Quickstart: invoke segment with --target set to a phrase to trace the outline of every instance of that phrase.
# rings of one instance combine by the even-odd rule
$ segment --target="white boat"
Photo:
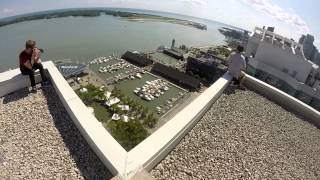
[[[128,121],[129,123],[129,117],[125,115],[122,116],[123,121],[127,123]]]
[[[120,114],[113,114],[112,119],[113,120],[117,121],[121,119],[119,115]]]
[[[142,79],[142,77],[140,73],[137,73],[136,76],[137,78]]]
[[[80,93],[87,93],[88,92],[87,88],[81,88],[80,91]]]
[[[111,106],[115,104],[118,104],[120,101],[120,99],[116,97],[116,98],[111,99],[106,102],[105,104],[110,107]]]

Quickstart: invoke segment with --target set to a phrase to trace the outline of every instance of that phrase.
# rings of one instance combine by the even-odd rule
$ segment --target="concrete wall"
[[[20,71],[20,69],[13,69],[15,70],[11,70],[1,73],[0,74],[0,97],[26,87],[30,86],[31,82],[30,84],[29,76],[22,75]],[[41,81],[41,78],[38,71],[35,74],[35,79],[37,83]],[[46,64],[48,63],[43,63],[44,66],[48,65]]]
[[[246,57],[250,57],[253,53],[255,55],[257,51],[259,44],[261,40],[262,36],[258,34],[254,34],[253,36],[249,38],[246,49],[245,55]]]
[[[146,170],[150,170],[162,160],[180,141],[197,123],[211,106],[221,95],[228,86],[232,77],[226,74],[218,80],[190,104],[182,110],[174,117],[168,122],[129,152],[128,161],[127,172],[127,176],[130,177],[136,173],[140,168],[145,168]]]
[[[249,88],[263,95],[282,106],[291,110],[304,117],[306,117],[304,119],[314,124],[318,127],[320,127],[320,112],[319,112],[308,105],[291,96],[272,86],[251,76],[247,75],[246,74],[244,81],[244,85],[245,85]]]
[[[296,72],[295,78],[297,81],[305,83],[309,75],[312,70],[312,64],[304,59],[303,57],[299,56],[296,55],[291,52],[278,47],[275,45],[271,43],[263,41],[260,44],[255,57],[255,61],[262,62],[280,71],[284,69],[288,69],[288,74],[293,75],[294,71]]]
[[[217,81],[190,104],[182,110],[172,119],[158,130],[129,152],[125,151],[121,146],[108,132],[83,103],[66,81],[52,62],[42,63],[47,70],[55,90],[69,115],[79,130],[90,146],[111,173],[121,179],[129,179],[142,169],[150,170],[152,168],[165,157],[198,122],[210,107],[220,96],[230,82],[231,78],[227,73]],[[0,73],[0,90],[2,96],[28,86],[29,82],[28,77],[20,76],[20,71],[17,69],[8,72]]]
[[[127,154],[126,150],[108,133],[102,125],[92,114],[73,90],[52,62],[46,62],[42,64],[47,69],[49,78],[50,78],[57,94],[72,120],[79,130],[82,135],[86,140],[92,149],[97,155],[113,175],[124,174],[125,170]],[[0,74],[0,91],[2,97],[7,94],[26,87],[30,85],[28,77],[21,75],[19,69],[8,71]]]
[[[249,60],[249,66],[250,64],[252,68],[258,69],[271,75],[285,82],[290,86],[297,91],[301,91],[311,97],[316,97],[316,92],[314,89],[307,85],[298,81],[297,80],[286,73],[283,72],[262,62],[258,61],[254,58]]]

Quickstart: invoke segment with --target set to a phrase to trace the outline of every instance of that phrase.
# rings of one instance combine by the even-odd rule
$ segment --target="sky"
[[[301,35],[308,33],[315,36],[316,45],[320,48],[320,14],[318,11],[320,4],[320,0],[45,0],[0,0],[0,18],[26,13],[46,10],[83,7],[115,7],[130,8],[145,9],[169,12],[193,16],[218,21],[252,31],[255,26],[276,26],[276,33],[298,40]]]

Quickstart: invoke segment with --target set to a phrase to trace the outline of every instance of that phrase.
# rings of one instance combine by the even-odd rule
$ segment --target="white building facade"
[[[256,77],[276,87],[310,105],[320,110],[320,70],[319,66],[309,60],[306,59],[303,52],[303,46],[293,40],[274,33],[265,29],[256,27],[253,34],[249,39],[245,56],[249,58],[247,73]]]

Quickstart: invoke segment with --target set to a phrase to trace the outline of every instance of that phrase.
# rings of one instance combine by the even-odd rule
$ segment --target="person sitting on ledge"
[[[28,40],[25,45],[25,50],[22,51],[19,56],[20,66],[20,70],[23,75],[29,75],[30,80],[32,88],[32,91],[35,92],[36,90],[35,76],[34,74],[35,70],[39,69],[40,71],[41,76],[42,80],[42,84],[43,86],[47,85],[47,78],[46,78],[43,66],[41,63],[40,54],[41,56],[41,51],[36,46],[36,42],[32,40]]]
[[[229,65],[228,71],[229,73],[233,78],[233,80],[234,84],[238,86],[239,88],[244,89],[241,84],[243,76],[243,74],[244,73],[240,72],[246,69],[246,62],[244,57],[242,54],[243,50],[244,52],[244,47],[240,46],[238,46],[235,52],[232,52],[228,59]]]

